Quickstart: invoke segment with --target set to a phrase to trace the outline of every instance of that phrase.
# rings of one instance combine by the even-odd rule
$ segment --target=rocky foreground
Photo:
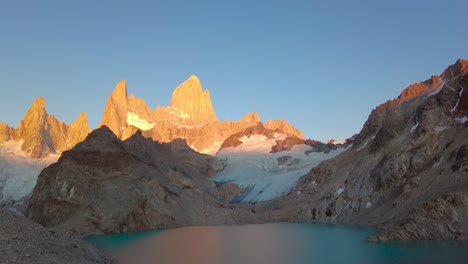
[[[6,209],[0,208],[0,263],[36,264],[67,263],[73,264],[98,263],[112,263],[112,261],[96,248],[79,239],[71,238],[55,231],[46,228],[22,216],[16,214]]]

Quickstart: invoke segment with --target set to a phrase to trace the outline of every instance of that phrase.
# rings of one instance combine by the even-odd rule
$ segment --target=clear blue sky
[[[46,99],[48,112],[70,124],[82,111],[87,112],[91,128],[96,127],[101,118],[107,98],[119,80],[127,79],[129,92],[145,100],[151,108],[169,103],[172,90],[192,74],[199,77],[205,89],[209,89],[218,118],[236,120],[246,113],[257,111],[262,120],[284,118],[302,131],[306,137],[322,140],[333,138],[341,140],[359,132],[372,109],[379,104],[398,95],[402,89],[414,82],[425,80],[433,74],[440,74],[445,67],[455,62],[457,58],[468,58],[468,32],[467,21],[468,0],[428,1],[363,1],[191,1],[175,0],[153,1],[98,1],[92,0],[70,1],[14,1],[0,0],[0,120],[16,128],[34,98],[42,95]]]

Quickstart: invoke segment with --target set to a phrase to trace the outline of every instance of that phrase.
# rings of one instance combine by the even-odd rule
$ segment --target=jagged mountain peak
[[[33,102],[30,107],[30,109],[45,109],[46,107],[46,102],[44,97],[42,96],[40,96],[36,98]]]
[[[76,150],[80,150],[99,149],[104,152],[107,151],[111,152],[115,151],[119,151],[120,145],[121,140],[117,138],[117,137],[112,131],[109,127],[104,125],[94,130],[87,135],[86,139],[76,145],[74,149]]]
[[[137,130],[143,128],[138,124],[145,123],[147,125],[152,123],[152,112],[143,99],[137,97],[132,93],[128,98],[127,89],[127,84],[125,80],[123,80],[117,83],[113,91],[107,100],[102,119],[98,127],[107,126],[119,139],[125,139],[134,134]]]
[[[160,142],[169,142],[183,138],[192,149],[205,153],[215,153],[223,141],[232,134],[239,132],[250,126],[261,122],[257,112],[244,115],[241,120],[233,122],[229,121],[223,122],[218,120],[212,105],[209,90],[204,90],[197,76],[193,75],[174,89],[169,106],[159,106],[152,112],[143,100],[132,95],[125,98],[126,94],[125,82],[119,82],[106,103],[102,121],[99,126],[106,125],[119,139],[124,140],[131,137],[140,129],[144,136]],[[297,136],[303,138],[302,133],[283,120],[278,122],[271,121],[275,129],[279,128]]]
[[[212,105],[210,95],[208,90],[203,91],[202,86],[197,76],[192,75],[184,82],[177,87],[174,91],[171,98],[170,107],[178,109],[187,114],[192,121],[196,124],[212,121],[217,121],[216,114]]]
[[[25,138],[30,131],[37,130],[37,128],[43,128],[45,123],[47,120],[46,102],[44,97],[40,96],[33,101],[30,107],[20,122],[19,126],[15,134],[17,140]]]
[[[293,135],[301,139],[305,139],[301,131],[294,127],[286,121],[283,119],[273,120],[267,119],[265,126],[268,129],[274,130],[278,129],[282,131],[287,134]]]
[[[127,98],[127,84],[126,80],[120,80],[116,85],[111,95],[111,98],[119,102],[126,102]]]
[[[28,155],[33,158],[41,158],[46,156],[51,153],[57,153],[69,149],[85,138],[89,130],[86,115],[85,113],[81,113],[77,120],[69,126],[62,121],[60,121],[53,115],[48,115],[46,108],[46,100],[41,96],[33,101],[29,109],[21,121],[17,129],[8,128],[3,131],[9,131],[9,137],[2,137],[5,139],[14,139],[18,141],[22,140],[21,149]]]
[[[8,141],[13,138],[14,134],[14,129],[10,127],[6,124],[0,121],[0,144],[2,144]]]
[[[441,75],[441,76],[444,81],[447,81],[456,77],[460,75],[461,74],[468,72],[468,60],[463,59],[459,58],[453,65],[451,65],[445,69]]]

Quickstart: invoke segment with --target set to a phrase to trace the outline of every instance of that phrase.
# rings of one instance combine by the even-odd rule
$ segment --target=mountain
[[[105,125],[119,138],[126,139],[135,134],[140,129],[146,131],[152,128],[155,124],[152,119],[153,114],[147,105],[145,101],[132,95],[128,98],[127,91],[127,84],[125,80],[121,80],[115,87],[115,88],[109,97],[106,104],[103,117],[98,127]],[[132,123],[134,125],[129,127],[128,122]]]
[[[122,142],[107,126],[95,130],[83,141],[70,150],[63,153],[58,162],[43,170],[34,189],[26,215],[31,219],[45,226],[77,234],[104,233],[114,233],[189,225],[224,224],[244,222],[257,222],[248,206],[234,210],[219,197],[225,197],[228,190],[220,190],[208,179],[215,174],[216,161],[210,156],[198,153],[189,148],[183,140],[177,140],[170,143],[159,143],[144,137],[139,132]]]
[[[77,120],[68,126],[63,122],[56,119],[54,115],[49,115],[46,110],[46,103],[44,97],[38,97],[33,103],[21,121],[18,128],[14,130],[14,134],[13,139],[17,141],[22,141],[21,149],[32,158],[42,158],[52,153],[59,153],[72,147],[77,143],[81,141],[85,138],[89,131],[88,127],[87,118],[85,113],[81,113]]]
[[[119,82],[107,100],[103,117],[99,127],[105,125],[120,139],[124,140],[130,138],[139,131],[146,137],[162,142],[170,142],[180,139],[185,139],[192,149],[211,154],[215,154],[224,140],[232,134],[241,131],[261,121],[256,112],[245,115],[239,122],[221,121],[217,120],[208,91],[202,89],[201,83],[196,76],[192,76],[175,89],[169,107],[157,107],[154,112],[149,108],[144,100],[127,94],[127,84],[125,80]],[[24,212],[40,171],[52,163],[56,162],[62,152],[67,150],[85,139],[89,132],[86,113],[81,113],[77,120],[68,125],[47,113],[45,98],[39,97],[33,102],[16,130],[0,121],[0,206],[5,206],[20,212]],[[285,129],[294,132],[294,128],[282,120],[278,129]]]
[[[152,112],[143,99],[136,98],[132,95],[128,98],[126,82],[122,81],[118,83],[107,101],[102,120],[98,126],[108,126],[118,138],[124,140],[141,130],[143,135],[160,142],[170,142],[177,139],[185,139],[189,146],[199,152],[204,153],[215,154],[224,140],[231,135],[242,131],[251,126],[261,121],[256,111],[246,115],[240,120],[236,122],[218,120],[211,102],[209,91],[203,89],[199,79],[193,75],[174,90],[169,106],[159,106]],[[267,120],[267,127],[304,138],[301,132],[283,120]]]
[[[193,75],[183,83],[176,88],[173,93],[169,107],[172,108],[179,109],[182,114],[187,116],[194,124],[201,124],[207,122],[213,121],[217,121],[216,115],[211,102],[210,95],[208,90],[203,91],[199,78]]]
[[[284,221],[326,222],[378,226],[386,230],[382,233],[369,239],[376,241],[407,239],[468,239],[468,233],[468,162],[468,112],[466,107],[468,86],[468,61],[460,59],[448,68],[439,76],[433,76],[429,80],[414,84],[405,89],[398,98],[388,101],[374,109],[355,140],[351,148],[334,158],[323,162],[307,173],[287,196],[280,198],[257,210]],[[273,212],[267,208],[279,208]]]
[[[203,89],[198,77],[192,75],[174,90],[169,106],[157,107],[154,111],[150,109],[144,100],[133,95],[128,96],[127,89],[127,84],[125,80],[118,82],[106,103],[102,119],[97,127],[106,126],[120,139],[124,140],[129,138],[140,130],[144,136],[162,142],[170,142],[177,139],[185,139],[191,148],[202,153],[215,154],[224,140],[228,137],[260,122],[260,118],[256,112],[244,115],[242,119],[236,122],[218,120],[211,102],[209,91]],[[48,114],[46,110],[46,103],[44,97],[39,97],[32,104],[17,129],[12,128],[0,121],[0,144],[13,140],[22,142],[21,149],[32,158],[43,158],[50,154],[58,154],[71,148],[86,137],[90,130],[88,126],[86,114],[82,112],[77,120],[69,125]],[[267,120],[266,127],[270,129],[282,131],[296,136],[303,139],[302,133],[284,120]]]

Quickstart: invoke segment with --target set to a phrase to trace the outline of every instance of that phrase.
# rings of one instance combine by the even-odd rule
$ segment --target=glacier
[[[252,203],[270,200],[287,194],[297,183],[301,177],[305,175],[313,168],[325,160],[333,158],[347,149],[343,148],[338,148],[327,153],[319,152],[313,152],[313,147],[304,144],[296,145],[290,150],[274,153],[270,153],[271,147],[275,145],[277,140],[281,140],[287,137],[283,134],[275,133],[273,138],[269,139],[263,135],[253,135],[249,137],[245,136],[239,139],[242,143],[241,146],[225,148],[218,152],[215,157],[225,164],[225,168],[216,174],[212,179],[215,183],[220,184],[230,182],[236,184],[243,189],[243,192],[234,199],[233,202],[247,202]]]
[[[56,154],[50,155],[45,158],[39,159],[33,159],[27,156],[21,149],[21,142],[11,140],[0,146],[0,206],[5,206],[16,202],[28,196],[32,191],[36,183],[38,176],[42,170],[49,165],[57,161],[60,156]]]

